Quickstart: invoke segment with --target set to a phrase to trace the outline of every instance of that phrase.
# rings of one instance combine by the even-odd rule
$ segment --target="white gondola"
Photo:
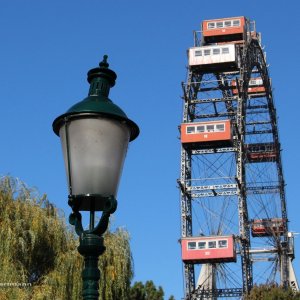
[[[226,44],[222,45],[208,46],[197,47],[193,47],[188,50],[189,67],[193,68],[197,68],[203,70],[207,69],[208,70],[219,68],[222,66],[226,69],[226,68],[231,69],[236,69],[238,66],[238,57],[235,44]]]

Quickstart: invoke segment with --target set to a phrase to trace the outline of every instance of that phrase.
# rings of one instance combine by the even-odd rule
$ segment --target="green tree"
[[[0,300],[24,300],[28,299],[41,300],[68,300],[81,299],[81,291],[82,287],[81,272],[83,264],[83,258],[77,253],[78,239],[66,225],[64,219],[57,209],[50,203],[45,195],[41,196],[34,190],[17,180],[9,177],[5,177],[0,180],[0,239],[1,243],[0,250],[0,283],[30,283],[31,287],[0,287]],[[115,233],[108,231],[105,237],[105,244],[108,250],[101,257],[99,263],[101,273],[100,288],[100,300],[128,299],[130,284],[133,274],[128,232],[119,228]]]
[[[144,300],[146,299],[145,290],[144,284],[141,282],[135,282],[131,288],[130,291],[130,300]]]
[[[300,295],[299,293],[295,293],[290,289],[285,290],[285,289],[276,285],[262,285],[258,286],[254,286],[250,293],[245,299],[246,300],[287,300],[300,299]]]
[[[163,300],[164,292],[161,286],[160,285],[157,289],[155,286],[152,280],[148,281],[147,280],[145,284],[146,300]]]
[[[135,282],[130,291],[130,300],[163,300],[164,298],[164,292],[161,286],[157,287],[156,287],[151,279],[144,284],[141,282]],[[171,296],[170,300],[175,299],[173,298],[175,297]]]

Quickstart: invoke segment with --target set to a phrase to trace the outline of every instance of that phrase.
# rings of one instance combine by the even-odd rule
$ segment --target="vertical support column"
[[[243,289],[244,293],[248,293],[250,290],[252,278],[251,278],[249,266],[251,263],[249,255],[249,237],[248,220],[246,212],[247,208],[246,205],[245,192],[244,173],[243,158],[242,160],[243,155],[242,144],[241,140],[237,140],[237,171],[238,193],[238,203],[239,225],[240,242],[241,252],[242,271],[243,283]]]
[[[190,186],[191,174],[191,150],[187,150],[182,145],[181,150],[181,171],[180,175],[181,199],[181,236],[183,237],[192,236],[192,208],[191,197],[185,192],[188,186]],[[190,295],[195,288],[195,281],[194,266],[191,264],[184,264],[185,288],[185,296]],[[184,89],[184,99],[183,118],[183,122],[188,122],[189,119],[190,109],[189,99],[191,86],[192,73],[190,71],[188,82],[188,87]]]
[[[211,291],[211,297],[205,299],[210,300],[217,300],[217,298],[214,294],[214,293],[216,290],[216,265],[214,264],[202,264],[199,278],[197,284],[197,286],[201,286],[201,289],[204,291]]]
[[[289,281],[289,285],[294,292],[298,292],[299,290],[299,288],[296,276],[295,275],[295,274],[292,263],[291,258],[288,259],[289,269],[289,275],[290,273]]]
[[[192,236],[192,208],[191,199],[189,195],[185,193],[186,188],[190,185],[191,173],[191,154],[182,147],[181,154],[181,176],[180,180],[181,188],[181,236],[183,237]],[[185,264],[184,268],[185,270],[185,296],[189,295],[195,288],[195,283],[194,266],[191,264]]]
[[[238,137],[236,141],[237,147],[237,171],[238,193],[239,226],[242,266],[243,288],[244,294],[249,293],[253,285],[252,264],[250,257],[250,234],[249,225],[247,204],[246,195],[245,164],[244,142],[245,136],[245,124],[247,96],[248,82],[249,77],[247,73],[249,66],[245,65],[241,69],[241,78],[243,78],[242,92],[241,95],[243,96],[238,98],[237,107],[237,123]]]
[[[285,187],[282,164],[280,153],[280,146],[278,130],[277,123],[277,116],[272,94],[272,89],[270,84],[270,80],[266,63],[265,56],[260,47],[256,47],[255,52],[255,57],[259,63],[259,67],[266,91],[266,95],[268,103],[270,119],[271,121],[273,138],[276,149],[279,153],[276,160],[278,176],[278,181],[280,188],[281,213],[281,217],[283,221],[283,231],[284,233],[282,238],[280,241],[280,245],[278,251],[279,262],[280,274],[281,285],[286,289],[289,285],[290,279],[289,256],[289,243],[288,232],[287,211],[285,193]]]
[[[287,243],[285,240],[281,242],[282,251],[281,252],[280,258],[281,276],[281,284],[286,290],[289,286],[289,271],[288,260],[287,247]]]

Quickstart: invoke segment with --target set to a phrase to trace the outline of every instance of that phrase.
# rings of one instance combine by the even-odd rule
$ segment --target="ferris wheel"
[[[184,267],[185,299],[219,299],[227,297],[234,297],[238,299],[250,291],[254,284],[277,284],[299,290],[292,264],[294,258],[293,235],[288,229],[285,190],[276,112],[265,54],[261,46],[261,35],[256,31],[255,23],[244,17],[229,18],[203,21],[201,31],[194,32],[194,46],[188,49],[188,73],[186,82],[182,83],[183,93],[183,116],[180,128],[181,144],[180,178],[178,184],[180,191],[181,213],[181,237],[182,259]]]

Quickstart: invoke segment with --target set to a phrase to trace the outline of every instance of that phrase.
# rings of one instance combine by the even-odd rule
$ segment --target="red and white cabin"
[[[229,41],[239,41],[244,39],[245,28],[246,18],[244,16],[236,17],[219,19],[207,20],[202,21],[202,34],[203,38],[206,43],[215,43]]]
[[[265,93],[266,91],[264,85],[263,87],[263,82],[262,78],[258,77],[260,78],[251,78],[249,82],[248,89],[248,94],[258,94]],[[236,81],[235,80],[231,81],[232,91],[233,95],[237,95],[238,93],[238,91],[236,87]]]
[[[251,227],[252,236],[255,237],[264,237],[276,235],[282,235],[284,232],[284,228],[283,219],[279,218],[272,218],[270,219],[261,219],[253,220]]]
[[[227,236],[209,236],[191,237],[181,238],[182,258],[183,262],[188,263],[192,263],[199,264],[206,263],[229,262],[236,262],[236,252],[234,236],[231,235]]]
[[[217,121],[200,122],[186,123],[181,123],[181,141],[183,144],[188,143],[198,143],[217,142],[232,143],[232,133],[230,120],[221,120]]]
[[[190,68],[195,68],[199,70],[205,71],[216,70],[222,68],[223,72],[224,71],[236,70],[238,66],[239,61],[235,44],[226,44],[222,45],[204,46],[199,47],[195,47],[189,48],[188,53],[188,59]]]

